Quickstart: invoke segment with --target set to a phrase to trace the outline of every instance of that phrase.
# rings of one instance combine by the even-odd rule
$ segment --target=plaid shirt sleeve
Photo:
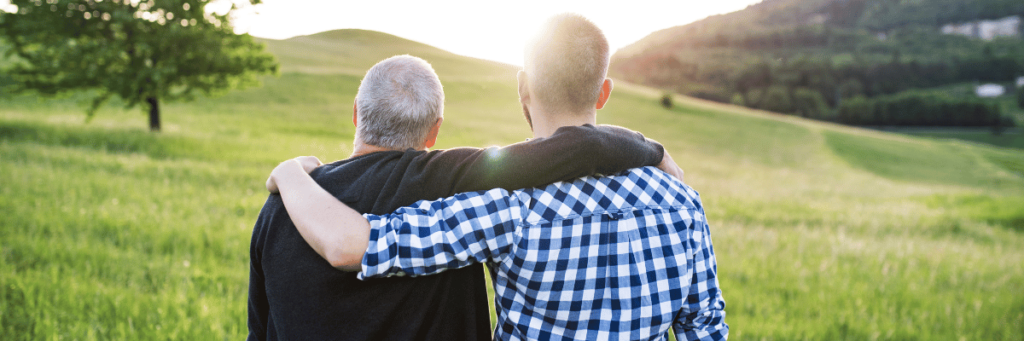
[[[390,214],[379,216],[371,214],[363,215],[369,220],[371,228],[368,246],[362,261],[362,270],[358,275],[359,279],[407,275],[414,276],[435,274],[445,270],[461,268],[477,262],[498,261],[508,254],[516,227],[521,219],[521,210],[516,199],[503,189],[493,189],[488,191],[462,193],[445,199],[433,201],[421,201],[413,206],[402,208]]]
[[[698,214],[694,216],[695,227],[691,241],[694,245],[692,259],[693,265],[693,272],[688,294],[682,310],[674,322],[673,329],[677,340],[727,340],[729,328],[725,321],[725,302],[722,296],[717,276],[717,265],[711,239],[709,227],[706,221],[702,207],[697,210]]]

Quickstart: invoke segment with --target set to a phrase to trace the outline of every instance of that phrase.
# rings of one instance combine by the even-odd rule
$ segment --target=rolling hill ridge
[[[380,32],[355,29],[341,29],[281,40],[256,39],[266,44],[268,50],[280,60],[283,72],[294,72],[310,74],[345,74],[361,76],[373,65],[379,61],[392,56],[402,54],[409,54],[431,61],[439,75],[451,77],[463,77],[469,75],[476,77],[505,77],[510,73],[514,76],[516,66],[457,55],[428,45]]]

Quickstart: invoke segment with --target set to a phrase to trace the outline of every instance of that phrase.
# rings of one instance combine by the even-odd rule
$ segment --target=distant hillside
[[[615,53],[610,72],[613,77],[720,102],[731,102],[763,109],[797,113],[797,90],[805,89],[804,97],[819,105],[822,101],[834,114],[844,98],[885,96],[912,89],[922,89],[967,82],[1009,82],[1018,75],[1024,75],[1024,41],[1021,36],[1024,25],[1015,19],[1000,21],[1000,31],[1016,27],[991,41],[942,32],[945,24],[947,32],[977,30],[977,20],[1024,17],[1024,0],[767,0],[737,12],[709,17],[700,21],[655,32]],[[764,104],[766,93],[787,93],[778,97],[782,104],[769,107]]]
[[[422,58],[430,62],[442,78],[481,77],[509,77],[514,74],[515,66],[457,55],[428,45],[380,32],[354,29],[343,29],[296,37],[283,40],[257,39],[267,45],[267,50],[277,56],[281,64],[282,73],[292,72],[314,74],[348,74],[361,76],[373,65],[381,60],[395,55],[408,54]]]
[[[742,10],[722,15],[715,15],[687,25],[678,26],[655,32],[635,43],[618,51],[617,57],[629,57],[655,49],[660,46],[662,50],[683,47],[712,47],[728,45],[739,45],[740,41],[749,42],[765,37],[774,38],[784,44],[786,34],[799,28],[806,30],[832,28],[826,35],[833,38],[883,32],[905,28],[932,27],[936,33],[939,27],[946,24],[988,19],[995,19],[1016,15],[1024,16],[1024,1],[1013,0],[766,0]],[[836,45],[835,41],[807,42],[803,45],[808,47]],[[1017,28],[1024,33],[1024,27]]]
[[[936,26],[959,22],[1000,18],[1015,15],[1024,15],[1024,1],[1014,0],[911,0],[888,1],[868,0],[843,0],[830,2],[823,10],[833,24],[865,28],[877,31],[890,30],[915,25]]]

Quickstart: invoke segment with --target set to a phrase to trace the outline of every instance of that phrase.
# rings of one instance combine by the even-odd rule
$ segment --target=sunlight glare
[[[19,8],[15,5],[11,4],[10,0],[0,0],[0,11],[4,12],[13,13],[17,12]]]
[[[266,0],[252,11],[238,16],[235,25],[236,31],[249,33],[255,36],[273,39],[282,39],[337,29],[354,28],[378,31],[427,44],[458,54],[516,65],[522,65],[522,50],[530,35],[547,17],[564,12],[574,12],[584,15],[603,29],[613,50],[626,46],[658,30],[689,23],[711,15],[739,10],[759,0],[685,1],[587,1],[575,0],[554,2],[534,0],[511,2],[487,2],[464,0],[433,2],[402,0],[383,2],[364,1],[358,2],[343,2],[320,0]]]

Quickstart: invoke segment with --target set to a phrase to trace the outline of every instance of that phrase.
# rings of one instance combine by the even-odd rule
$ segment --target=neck
[[[364,143],[360,138],[356,137],[353,143],[353,151],[350,158],[364,155],[377,152],[388,151],[404,151],[404,149],[388,148],[381,147]],[[414,148],[417,150],[424,150],[427,148],[425,146],[421,146],[418,148]]]
[[[580,126],[586,124],[596,125],[596,109],[585,112],[561,112],[553,113],[547,112],[542,108],[530,108],[534,137],[537,138],[542,138],[550,136],[559,128],[566,126]]]

